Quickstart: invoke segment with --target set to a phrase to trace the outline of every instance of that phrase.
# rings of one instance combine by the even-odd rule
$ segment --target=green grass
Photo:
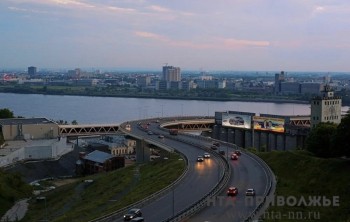
[[[32,187],[29,185],[23,182],[20,175],[15,173],[11,173],[5,172],[0,169],[0,216],[4,215],[8,209],[10,209],[16,201],[27,197],[31,195],[32,191]]]
[[[278,182],[277,184],[276,195],[285,197],[294,196],[299,200],[302,196],[309,204],[309,196],[324,196],[331,200],[333,196],[339,196],[339,202],[340,206],[275,206],[271,206],[265,216],[265,221],[294,221],[287,219],[297,215],[305,217],[300,221],[314,221],[316,216],[317,221],[350,221],[350,160],[336,159],[324,159],[315,157],[304,151],[292,151],[288,152],[278,151],[257,153],[271,168],[277,177]],[[279,212],[282,214],[281,220],[275,220]],[[274,218],[271,217],[274,213]]]
[[[82,179],[74,183],[62,186],[45,194],[47,200],[45,212],[45,202],[37,202],[33,199],[30,203],[29,210],[24,219],[26,221],[37,221],[47,218],[51,221],[61,222],[66,221],[87,221],[117,210],[144,198],[151,194],[160,190],[178,178],[182,173],[185,167],[185,161],[180,161],[178,154],[168,154],[169,160],[158,159],[147,164],[139,166],[134,165],[111,172],[94,175]],[[93,183],[89,185],[83,182],[86,179],[94,179]]]

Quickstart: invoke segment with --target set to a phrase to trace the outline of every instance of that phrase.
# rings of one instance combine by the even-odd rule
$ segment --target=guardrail
[[[260,210],[265,206],[263,205],[267,204],[267,199],[270,194],[271,194],[272,186],[276,184],[276,180],[275,176],[270,168],[261,158],[254,154],[244,149],[238,147],[237,145],[230,143],[201,136],[188,134],[180,133],[179,134],[191,137],[194,137],[209,141],[215,141],[230,147],[241,150],[243,152],[247,155],[254,159],[256,161],[263,167],[267,175],[268,183],[268,185],[263,195],[264,197],[261,203],[259,203],[257,207],[250,213],[244,221],[247,222],[252,221],[257,218],[255,217],[259,216]],[[162,130],[167,131],[169,131],[163,128],[162,129]]]
[[[245,222],[253,221],[254,219],[258,219],[257,218],[261,212],[260,211],[264,206],[265,205],[270,203],[267,203],[267,201],[268,196],[270,196],[272,188],[276,185],[276,180],[275,176],[270,168],[261,158],[254,154],[249,152],[245,152],[257,161],[259,162],[259,163],[264,169],[267,174],[267,176],[269,179],[269,185],[265,191],[263,200],[245,220]]]
[[[161,127],[162,125],[158,128],[166,132],[165,137],[174,139],[182,142],[187,143],[205,150],[210,153],[218,156],[221,161],[221,165],[224,169],[224,173],[220,180],[214,188],[207,194],[202,198],[185,209],[181,211],[175,215],[164,220],[164,222],[174,222],[178,221],[183,220],[192,216],[200,210],[207,206],[208,199],[214,196],[219,193],[224,189],[230,178],[230,165],[224,157],[209,149],[177,137],[168,134],[169,130]],[[262,201],[247,217],[244,221],[247,222],[254,220],[259,215],[260,211],[264,206],[267,202],[267,198],[271,193],[272,187],[276,184],[276,180],[275,176],[272,171],[266,163],[260,158],[256,155],[246,150],[241,148],[234,144],[201,136],[196,135],[186,134],[179,132],[180,135],[199,138],[202,140],[212,141],[216,141],[236,149],[240,150],[258,162],[264,169],[267,175],[268,181],[268,186],[264,193],[264,197]],[[164,118],[161,120],[168,119],[173,121],[175,117],[170,118]],[[187,119],[200,118],[204,117],[194,117],[192,116]],[[151,119],[145,121],[151,121]],[[176,121],[172,122],[176,124]],[[203,118],[208,118],[207,116]],[[160,119],[156,118],[154,119]]]
[[[187,173],[189,168],[188,164],[188,160],[186,156],[179,152],[176,153],[179,153],[186,162],[186,167],[184,171],[180,177],[179,177],[172,183],[161,190],[141,200],[120,209],[111,213],[102,216],[89,221],[90,222],[103,222],[118,219],[120,219],[124,213],[126,213],[128,209],[135,208],[140,208],[150,202],[171,191],[171,189],[172,189],[177,186]]]
[[[186,168],[180,177],[179,177],[172,183],[161,190],[141,200],[120,209],[116,211],[98,218],[88,221],[91,222],[101,222],[113,220],[121,218],[123,214],[125,214],[129,209],[134,208],[140,208],[150,202],[169,192],[175,187],[176,187],[183,178],[187,173],[189,168],[188,165],[188,161],[187,157],[180,153],[179,153],[183,158],[186,162]]]
[[[205,148],[197,143],[194,143],[190,141],[180,138],[177,136],[165,135],[165,137],[166,137],[186,143],[200,148],[214,155],[220,160],[220,164],[224,171],[221,178],[213,189],[203,197],[199,200],[192,204],[175,215],[166,219],[162,222],[168,222],[173,221],[171,222],[181,221],[192,216],[196,213],[208,205],[207,204],[208,199],[222,192],[222,191],[225,187],[230,179],[231,173],[231,166],[224,157],[216,152],[212,151],[211,149]],[[202,137],[196,136],[194,137],[200,137],[198,138],[203,139],[206,137]],[[180,135],[183,135],[188,136],[188,134],[184,134],[180,133]],[[159,128],[165,131],[169,131],[168,130],[161,128]]]
[[[216,156],[220,160],[220,164],[224,171],[221,178],[213,189],[203,197],[199,200],[192,204],[175,215],[168,218],[163,222],[167,222],[174,221],[172,222],[183,220],[192,216],[200,210],[207,206],[207,202],[209,198],[214,196],[221,192],[225,187],[230,179],[231,173],[231,166],[226,160],[223,156],[207,148],[204,148],[197,143],[192,142],[184,139],[182,139],[177,136],[173,136],[168,134],[168,130],[163,128],[160,126],[158,128],[165,132],[164,137],[179,141],[202,149]],[[198,138],[208,140],[212,140],[204,137],[198,137]],[[144,131],[148,131],[141,127],[139,129]],[[182,135],[188,136],[188,134],[179,133]]]
[[[268,203],[266,202],[269,195],[270,196],[271,195],[271,191],[273,187],[276,183],[276,178],[269,166],[259,157],[253,153],[241,148],[234,144],[218,140],[215,140],[216,141],[227,146],[229,146],[235,149],[239,149],[242,152],[249,156],[260,164],[265,171],[267,175],[268,183],[267,189],[265,189],[265,191],[263,195],[264,197],[261,203],[259,203],[257,207],[250,213],[244,221],[247,222],[255,220],[262,212],[260,212],[263,207]],[[213,139],[208,138],[208,140],[213,140]],[[195,135],[191,135],[197,137],[199,137]],[[202,138],[206,139],[205,137]]]

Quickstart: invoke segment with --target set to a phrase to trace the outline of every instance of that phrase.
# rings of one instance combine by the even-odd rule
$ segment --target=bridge
[[[89,125],[59,125],[59,135],[62,136],[66,137],[79,136],[83,136],[100,135],[115,134],[118,132],[119,128],[119,124],[93,124]]]
[[[87,124],[83,125],[59,125],[59,135],[66,137],[87,136],[102,135],[115,134],[119,132],[120,126],[119,124]],[[162,118],[168,121],[162,124],[161,123],[161,127],[169,129],[175,128],[181,130],[187,131],[191,130],[196,131],[207,131],[211,130],[214,124],[214,119],[206,117],[207,118],[201,117],[190,117],[190,119],[186,119],[186,117],[180,117],[176,118],[172,117],[173,118]],[[156,119],[151,120],[146,121],[156,121]]]
[[[166,122],[160,125],[161,128],[172,129],[177,129],[187,131],[193,130],[194,131],[210,131],[215,123],[215,122],[214,118],[207,118],[209,117],[203,118],[193,118],[193,117],[190,119],[183,119],[175,120],[170,122]]]

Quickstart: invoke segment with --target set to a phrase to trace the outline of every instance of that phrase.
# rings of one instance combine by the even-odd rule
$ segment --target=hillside
[[[266,221],[292,221],[296,220],[309,221],[350,221],[350,194],[349,190],[350,186],[350,160],[338,159],[325,159],[317,158],[308,153],[303,151],[284,152],[272,151],[274,152],[260,153],[257,154],[273,169],[278,181],[277,186],[276,195],[285,199],[289,198],[289,203],[279,207],[276,200],[274,206],[270,207],[268,212],[263,216]],[[334,197],[339,200],[339,206],[335,206],[326,204],[322,201],[324,197],[330,200]],[[304,198],[308,206],[304,204],[297,204]],[[296,199],[298,203],[294,204],[292,199]],[[313,200],[310,203],[310,198]],[[320,199],[320,205],[318,202]]]
[[[20,175],[16,173],[12,173],[6,172],[0,169],[0,217],[5,214],[8,209],[12,207],[13,204],[17,201],[26,197],[32,196],[31,195],[32,191],[32,187],[23,181]]]

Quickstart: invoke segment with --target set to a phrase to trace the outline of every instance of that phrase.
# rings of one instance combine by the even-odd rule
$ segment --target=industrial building
[[[0,167],[6,166],[14,163],[18,161],[38,160],[45,159],[53,159],[73,150],[73,144],[67,143],[67,138],[59,136],[59,129],[58,124],[45,118],[12,118],[8,119],[0,119],[0,132],[6,142],[0,147]]]

